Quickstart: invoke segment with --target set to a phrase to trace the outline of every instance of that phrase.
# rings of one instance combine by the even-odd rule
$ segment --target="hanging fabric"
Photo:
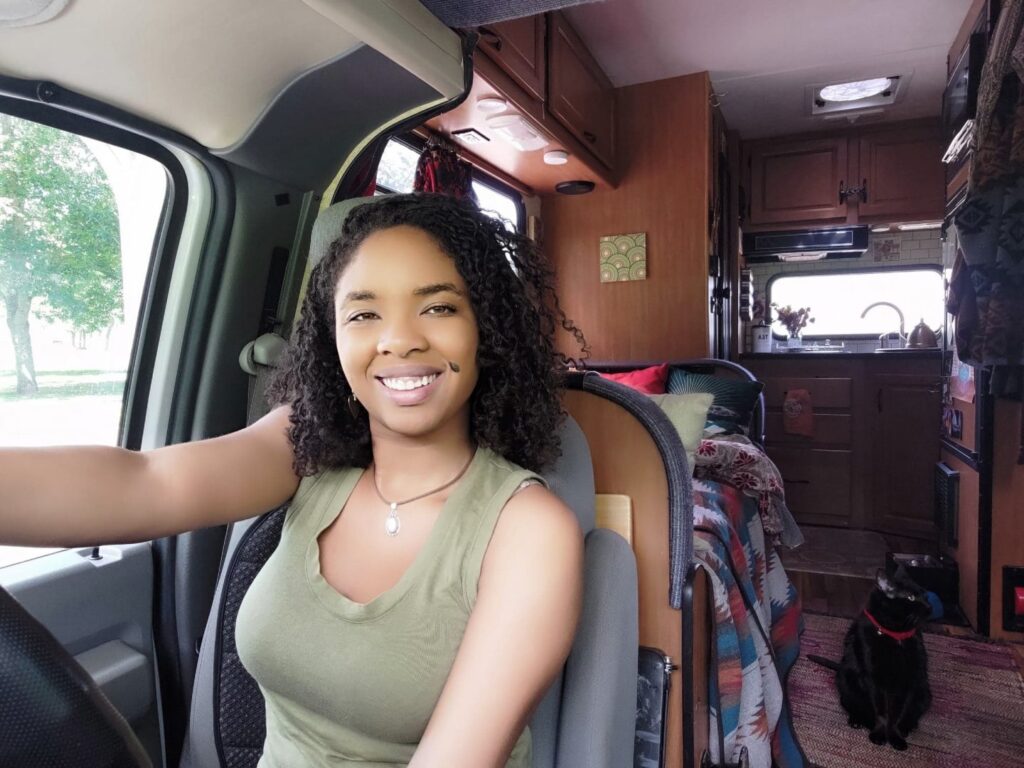
[[[957,317],[956,344],[958,357],[968,364],[991,367],[993,395],[1021,399],[1024,358],[1024,37],[1024,0],[1005,0],[982,71],[967,196],[954,221],[961,243],[951,279],[947,308]]]
[[[476,203],[476,197],[472,185],[472,166],[459,158],[453,147],[436,139],[431,139],[421,154],[417,163],[413,190],[417,192],[435,192],[449,195],[458,199],[468,198]]]

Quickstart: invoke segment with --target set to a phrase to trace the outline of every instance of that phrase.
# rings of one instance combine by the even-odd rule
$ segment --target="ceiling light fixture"
[[[849,102],[867,98],[881,94],[888,90],[892,84],[892,79],[887,77],[848,82],[829,85],[821,89],[819,96],[822,100],[829,102]]]
[[[70,0],[0,0],[0,27],[13,27],[28,26],[43,23],[55,17],[62,12]]]
[[[941,222],[922,222],[918,223],[897,224],[897,229],[901,231],[916,231],[936,229],[941,228]]]
[[[476,106],[479,111],[489,114],[493,114],[501,112],[507,108],[508,104],[506,100],[498,97],[486,97],[480,99],[476,102]]]
[[[526,152],[538,150],[548,145],[547,139],[536,131],[527,121],[517,114],[506,114],[488,117],[486,121],[489,128],[519,151]]]
[[[569,153],[563,150],[550,150],[543,155],[543,160],[545,164],[552,165],[564,165],[568,163]]]

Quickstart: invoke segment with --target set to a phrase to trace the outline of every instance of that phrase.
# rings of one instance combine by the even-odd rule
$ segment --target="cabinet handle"
[[[591,144],[596,143],[597,139],[596,135],[589,131],[584,131],[583,134],[584,139]]]
[[[847,192],[845,188],[845,184],[843,180],[841,180],[839,186],[838,198],[838,202],[841,206],[845,202],[847,194]]]
[[[862,180],[862,186],[860,190],[861,200],[864,204],[868,202],[868,189],[867,182],[866,178]]]
[[[502,40],[500,36],[487,27],[479,27],[478,32],[481,38],[488,44],[493,47],[495,51],[502,51]]]

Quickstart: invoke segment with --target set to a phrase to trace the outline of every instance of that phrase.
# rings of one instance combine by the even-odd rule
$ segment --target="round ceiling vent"
[[[586,180],[572,180],[558,183],[555,187],[556,192],[568,195],[576,195],[589,193],[594,190],[596,184],[592,181]]]
[[[62,12],[70,0],[0,0],[0,27],[17,27],[34,25],[43,23],[52,19]]]

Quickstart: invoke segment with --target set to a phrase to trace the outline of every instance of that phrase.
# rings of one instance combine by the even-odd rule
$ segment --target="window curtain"
[[[432,192],[446,194],[459,199],[467,198],[476,203],[476,198],[472,185],[472,166],[459,158],[454,148],[447,144],[432,139],[421,154],[416,167],[413,190],[417,192]]]
[[[996,396],[1021,399],[1024,386],[1024,202],[1024,0],[1005,0],[986,58],[980,84],[967,198],[954,219],[961,245],[954,266],[948,299],[948,310],[957,317],[955,342],[960,359],[972,365],[992,367],[992,391]],[[1019,461],[1024,464],[1024,425]]]

